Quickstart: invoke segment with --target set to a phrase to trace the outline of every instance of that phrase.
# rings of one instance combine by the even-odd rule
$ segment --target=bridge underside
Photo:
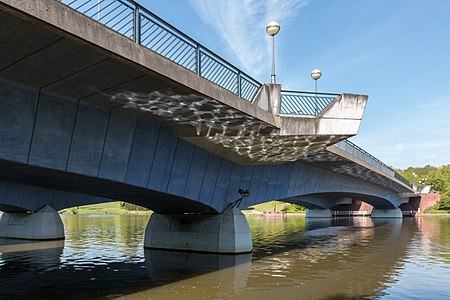
[[[352,192],[343,193],[341,192],[331,192],[329,193],[315,194],[296,197],[285,200],[288,202],[296,204],[301,205],[309,209],[328,209],[338,205],[348,205],[352,204],[355,199],[365,202],[378,209],[393,209],[398,207],[398,205],[384,198],[377,196],[371,195]]]

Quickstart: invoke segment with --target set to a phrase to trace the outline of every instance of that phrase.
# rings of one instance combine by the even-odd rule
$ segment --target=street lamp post
[[[311,73],[311,77],[315,82],[315,96],[317,99],[317,83],[318,79],[320,79],[322,75],[322,73],[320,69],[314,69]],[[318,112],[318,101],[319,100],[315,99],[315,113],[317,116]]]
[[[276,82],[275,63],[275,36],[280,30],[280,25],[276,21],[272,21],[267,24],[266,29],[267,34],[272,37],[272,66],[271,83],[275,84]]]
[[[97,20],[99,21],[101,18],[101,0],[98,0],[97,3],[97,11],[98,9],[97,16]]]

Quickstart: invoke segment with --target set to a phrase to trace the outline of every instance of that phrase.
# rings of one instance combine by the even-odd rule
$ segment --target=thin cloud
[[[270,57],[270,41],[267,37],[266,43],[262,42],[263,37],[266,24],[270,21],[275,20],[286,26],[290,20],[298,15],[301,8],[309,3],[309,0],[229,0],[225,1],[203,0],[190,0],[190,3],[202,20],[210,26],[225,41],[231,52],[247,72],[256,77],[262,75],[266,69],[266,63],[267,57]]]

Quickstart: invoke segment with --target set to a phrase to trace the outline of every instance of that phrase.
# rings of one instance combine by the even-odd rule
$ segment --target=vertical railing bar
[[[242,72],[238,71],[237,78],[237,94],[240,98],[241,96],[241,73]]]
[[[141,44],[141,38],[142,36],[141,31],[142,27],[141,22],[141,15],[139,6],[136,2],[133,12],[133,30],[134,40],[137,44]]]
[[[195,49],[196,65],[196,72],[200,77],[202,73],[201,67],[202,69],[201,56],[201,50],[199,45],[197,44]]]

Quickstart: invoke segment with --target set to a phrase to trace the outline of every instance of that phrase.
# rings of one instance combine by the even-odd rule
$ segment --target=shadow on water
[[[66,242],[25,243],[9,240],[0,245],[0,299],[112,299],[122,297],[121,299],[196,299],[200,296],[207,299],[222,298],[256,298],[263,299],[276,297],[271,291],[280,292],[280,288],[286,285],[281,293],[285,295],[284,299],[299,299],[294,296],[301,290],[302,299],[367,299],[382,295],[382,290],[390,283],[404,257],[411,235],[402,229],[405,223],[389,220],[378,220],[374,222],[369,218],[315,220],[307,221],[303,218],[292,218],[288,220],[249,220],[253,235],[255,249],[253,254],[235,256],[147,250],[142,249],[143,232],[147,219],[136,219],[72,217],[64,222],[68,229]],[[343,287],[352,284],[353,289],[349,295]],[[294,280],[296,284],[287,284]]]
[[[251,254],[241,255],[220,255],[150,250],[144,250],[144,257],[143,261],[132,263],[116,262],[98,263],[80,262],[72,264],[64,264],[62,259],[64,248],[64,241],[31,243],[17,240],[0,240],[0,269],[1,273],[0,290],[0,299],[110,299],[136,293],[179,281],[200,276],[212,272],[222,272],[221,281],[222,286],[230,285],[236,288],[247,277],[251,267]]]

